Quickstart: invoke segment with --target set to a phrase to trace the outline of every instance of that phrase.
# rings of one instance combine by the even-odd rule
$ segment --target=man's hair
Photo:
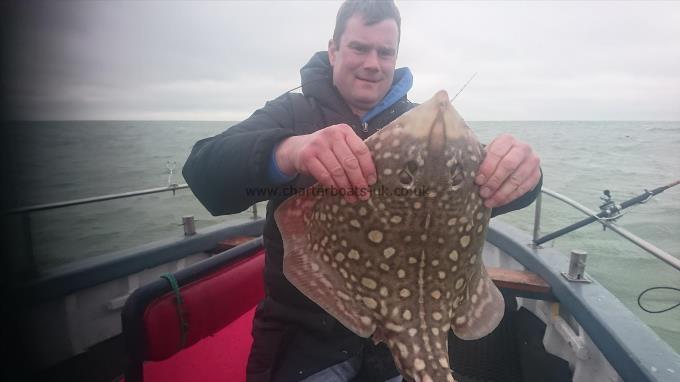
[[[347,22],[351,17],[357,14],[362,16],[364,25],[370,26],[388,19],[395,19],[398,29],[398,41],[399,43],[401,28],[401,19],[399,11],[393,0],[346,0],[341,6],[337,15],[333,38],[337,50],[340,45],[340,39],[346,28]]]

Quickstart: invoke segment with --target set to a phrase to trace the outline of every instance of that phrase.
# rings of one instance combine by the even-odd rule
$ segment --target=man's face
[[[355,114],[362,116],[382,99],[389,90],[393,80],[397,55],[399,31],[395,19],[387,19],[370,26],[365,25],[361,15],[355,15],[347,20],[346,28],[339,41],[339,46],[331,39],[328,50],[330,62],[333,68],[333,83]]]

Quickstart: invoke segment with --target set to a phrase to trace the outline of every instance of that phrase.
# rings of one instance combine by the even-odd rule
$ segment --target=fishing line
[[[640,293],[638,297],[637,302],[640,308],[646,312],[655,314],[660,313],[666,312],[676,308],[680,306],[680,302],[676,303],[676,304],[665,309],[659,310],[650,310],[644,307],[641,302],[643,295],[650,291],[660,289],[671,290],[675,291],[680,292],[680,288],[661,286],[653,287],[647,289]]]
[[[475,72],[461,88],[450,100],[450,103],[452,103],[455,99],[467,86],[477,74],[477,72]]]

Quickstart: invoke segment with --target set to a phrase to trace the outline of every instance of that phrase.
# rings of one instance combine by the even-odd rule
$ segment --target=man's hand
[[[522,142],[507,134],[503,134],[495,138],[486,148],[486,156],[479,169],[475,182],[481,187],[480,194],[485,200],[485,206],[491,208],[504,205],[518,198],[534,188],[540,179],[540,160],[527,143]]]
[[[375,166],[367,146],[354,132],[350,126],[345,124],[340,124],[327,127],[311,134],[291,137],[281,142],[275,153],[275,159],[281,171],[288,175],[293,175],[297,173],[311,175],[323,186],[346,190],[345,199],[351,203],[356,202],[358,198],[349,191],[357,192],[360,199],[365,200],[369,198],[368,187],[377,181]]]

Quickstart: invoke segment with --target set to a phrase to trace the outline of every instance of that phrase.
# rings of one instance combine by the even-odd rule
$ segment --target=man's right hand
[[[310,134],[290,137],[281,142],[275,151],[275,160],[280,170],[287,175],[303,174],[313,176],[322,186],[346,190],[345,199],[352,204],[358,199],[349,191],[358,192],[359,199],[366,200],[370,195],[365,191],[377,181],[375,166],[367,146],[354,132],[348,124],[339,124],[330,126]]]

